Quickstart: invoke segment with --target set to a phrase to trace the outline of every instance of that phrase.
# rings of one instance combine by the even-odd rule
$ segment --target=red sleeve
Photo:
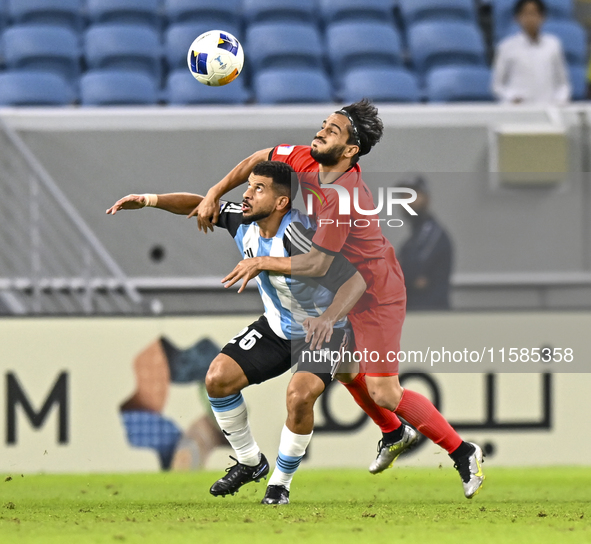
[[[323,191],[327,201],[321,206],[316,218],[317,228],[312,240],[313,245],[320,250],[330,254],[335,254],[340,252],[348,237],[351,229],[350,223],[351,216],[345,216],[338,214],[339,210],[338,195],[336,191]]]
[[[282,144],[274,148],[270,155],[269,160],[279,161],[284,162],[291,166],[295,172],[300,172],[305,171],[303,166],[306,159],[309,159],[309,154],[310,150],[309,146],[299,146]]]

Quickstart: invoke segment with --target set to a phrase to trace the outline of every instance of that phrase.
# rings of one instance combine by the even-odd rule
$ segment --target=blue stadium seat
[[[211,29],[225,29],[224,24],[236,26],[240,26],[241,22],[241,0],[164,0],[164,7],[165,13],[170,23],[193,22],[209,23]]]
[[[271,69],[258,72],[254,77],[254,89],[257,102],[263,104],[317,103],[332,102],[332,91],[329,79],[324,72],[318,69]]]
[[[303,66],[308,67],[322,67],[323,58],[322,54],[323,50],[320,34],[315,26],[305,23],[278,23],[269,22],[250,25],[247,30],[245,46],[246,50],[246,57],[249,61],[249,66],[256,70],[274,67]]]
[[[323,18],[327,23],[331,23],[345,20],[352,21],[372,20],[393,23],[394,4],[393,0],[320,0],[320,5]]]
[[[402,64],[402,53],[400,37],[392,25],[386,23],[362,21],[360,22],[340,22],[329,25],[326,31],[327,51],[334,74],[340,77],[346,70],[359,66],[394,66]]]
[[[313,0],[243,0],[242,10],[245,21],[249,24],[264,22],[294,22],[317,23],[317,18],[316,12],[318,8],[317,1]]]
[[[482,35],[479,29],[476,25],[464,22],[443,21],[445,22],[422,22],[411,26],[408,31],[408,40],[411,57],[417,70],[422,74],[434,67],[452,64],[463,64],[482,65],[486,64],[485,53],[485,47]]]
[[[146,74],[138,72],[131,72],[124,70],[96,70],[85,73],[80,80],[81,105],[90,106],[131,105],[151,105],[158,103],[158,91],[155,81]]]
[[[169,73],[165,91],[165,101],[172,105],[216,104],[244,104],[249,98],[249,94],[244,87],[243,79],[239,78],[227,85],[219,87],[213,87],[204,85],[196,81],[191,74],[188,69],[179,69]]]
[[[578,23],[574,21],[562,20],[549,20],[544,24],[543,31],[554,35],[559,38],[562,44],[566,59],[569,64],[575,64],[586,63],[588,59],[587,52],[587,34],[584,28]]]
[[[161,72],[162,49],[158,33],[154,30],[143,25],[117,24],[107,24],[91,26],[85,34],[85,56],[87,64],[90,69],[106,68],[140,70],[148,73],[159,79]]]
[[[144,24],[159,30],[161,26],[160,9],[160,0],[87,0],[87,12],[90,22],[94,24],[99,23],[119,23]]]
[[[510,34],[510,28],[514,22],[513,10],[517,0],[492,0],[492,8],[494,35],[496,41]],[[574,15],[574,9],[572,0],[543,0],[547,8],[547,16],[548,20],[555,19],[572,19]]]
[[[571,65],[569,68],[569,73],[572,90],[572,100],[583,100],[587,99],[589,82],[588,77],[588,68],[584,65]]]
[[[10,69],[25,69],[54,72],[64,77],[71,83],[80,75],[80,51],[77,34],[69,28],[61,26],[39,25],[15,25],[5,30],[1,36],[2,48],[6,65]]]
[[[179,23],[170,25],[166,30],[164,40],[165,56],[169,70],[187,66],[187,53],[192,42],[199,36],[205,32],[211,30],[209,23],[187,22],[189,23]],[[239,29],[227,24],[223,29],[239,39]]]
[[[482,66],[447,66],[433,69],[426,78],[426,90],[428,100],[432,102],[484,101],[493,101],[491,86],[491,73],[489,68]]]
[[[12,23],[21,24],[48,24],[68,26],[74,30],[79,31],[83,28],[84,23],[83,12],[83,0],[8,0],[8,14]]]
[[[397,0],[405,25],[409,25],[426,20],[462,20],[472,22],[476,22],[476,12],[474,0]]]
[[[8,18],[6,2],[5,0],[0,0],[0,32],[7,24]]]
[[[404,68],[370,68],[357,68],[349,71],[344,78],[341,92],[339,93],[342,100],[349,103],[357,101],[365,97],[377,102],[419,102],[420,94],[416,78],[413,74]]]
[[[31,71],[0,72],[0,105],[5,106],[55,106],[71,104],[75,98],[75,94],[64,78],[54,73]]]

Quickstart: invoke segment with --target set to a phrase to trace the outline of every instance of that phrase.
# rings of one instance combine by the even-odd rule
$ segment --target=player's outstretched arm
[[[218,183],[211,188],[201,202],[193,208],[188,215],[189,217],[198,216],[198,228],[206,234],[210,228],[213,232],[213,225],[217,223],[220,208],[219,201],[221,197],[231,190],[246,182],[253,168],[259,163],[267,160],[273,148],[269,148],[258,151],[242,161],[234,168]]]
[[[245,259],[239,262],[230,274],[221,280],[227,289],[242,279],[242,283],[238,293],[242,292],[250,280],[257,276],[261,271],[265,270],[287,275],[314,277],[321,277],[325,275],[333,262],[334,257],[318,250],[312,246],[311,252],[291,257],[257,257]]]
[[[310,349],[313,350],[320,349],[323,343],[330,341],[335,323],[344,317],[355,305],[366,290],[367,285],[360,273],[357,272],[339,288],[331,304],[323,314],[316,318],[309,317],[302,323],[307,332],[306,341],[311,342]]]
[[[106,213],[113,215],[120,210],[134,210],[146,207],[155,207],[175,214],[184,215],[188,215],[203,200],[203,196],[189,193],[170,193],[168,194],[130,194],[117,201],[113,206],[106,210]]]

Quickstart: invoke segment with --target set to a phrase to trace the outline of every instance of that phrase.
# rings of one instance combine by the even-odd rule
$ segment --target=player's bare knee
[[[368,388],[371,397],[378,406],[394,411],[397,407],[401,399],[402,393],[402,389],[389,388],[379,387],[372,387]]]
[[[301,388],[297,388],[293,387],[288,389],[287,394],[287,407],[288,413],[295,420],[299,420],[311,412],[312,412],[317,396],[314,392]]]
[[[238,393],[245,385],[241,383],[240,376],[237,376],[233,368],[223,359],[218,356],[212,361],[205,378],[205,384],[208,395],[215,398],[221,398]]]

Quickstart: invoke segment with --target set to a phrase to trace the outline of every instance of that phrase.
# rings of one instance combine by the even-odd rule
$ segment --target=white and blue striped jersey
[[[265,316],[270,326],[277,336],[288,340],[306,337],[303,321],[308,317],[317,317],[323,313],[332,302],[337,289],[354,275],[357,270],[341,255],[336,255],[329,270],[324,277],[303,277],[287,276],[273,272],[263,271],[255,278],[265,309]],[[271,238],[261,237],[258,223],[244,224],[241,205],[233,203],[222,203],[217,226],[227,229],[233,237],[244,258],[267,256],[276,257],[288,257],[309,252],[312,246],[311,240],[316,229],[314,222],[295,208],[285,215],[275,236]],[[335,324],[335,328],[343,328],[348,321],[344,318]]]

